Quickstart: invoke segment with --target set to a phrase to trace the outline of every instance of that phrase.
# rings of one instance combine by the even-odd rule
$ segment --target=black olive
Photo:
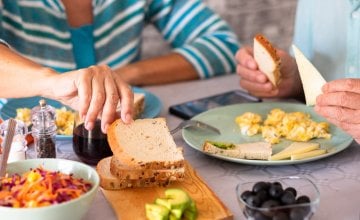
[[[281,185],[273,184],[272,184],[269,189],[269,195],[274,198],[276,199],[280,198],[283,192],[283,189]]]
[[[280,204],[278,201],[274,200],[268,200],[266,201],[262,204],[261,208],[270,208],[279,206]]]
[[[246,191],[245,191],[240,195],[242,196],[240,196],[243,201],[247,201],[246,200],[251,194],[252,196],[252,192],[248,190]]]
[[[306,215],[306,213],[304,213],[303,209],[299,208],[293,208],[292,210],[291,208],[290,215],[290,219],[293,220],[301,220],[305,219]]]
[[[284,192],[281,197],[280,200],[282,204],[286,205],[290,205],[295,203],[296,201],[296,199],[292,192],[288,191],[284,191]]]
[[[298,197],[296,201],[296,203],[300,204],[305,203],[310,203],[310,200],[308,196],[303,196],[305,195]]]
[[[297,193],[296,189],[293,188],[293,187],[289,187],[287,188],[283,191],[288,191],[293,193],[294,197],[298,196],[297,195]]]
[[[271,218],[264,215],[260,212],[255,212],[253,217],[254,217],[255,220],[271,220]]]
[[[246,199],[246,203],[250,206],[255,207],[259,207],[261,205],[261,201],[259,197],[260,196],[255,195],[251,195]]]
[[[264,201],[268,200],[269,196],[267,191],[266,190],[262,190],[256,193],[256,194],[260,199],[261,203],[266,202]]]
[[[276,185],[281,187],[282,189],[282,184],[279,182],[273,182],[272,185]]]
[[[273,216],[272,220],[290,220],[289,216],[284,212],[278,212]]]
[[[255,193],[256,193],[262,190],[268,190],[269,186],[269,183],[265,182],[261,182],[263,181],[259,182],[258,182],[254,184],[252,191]]]

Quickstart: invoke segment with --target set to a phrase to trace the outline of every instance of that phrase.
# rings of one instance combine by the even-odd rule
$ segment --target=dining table
[[[360,220],[360,146],[354,141],[345,149],[331,156],[322,159],[304,163],[276,166],[244,164],[223,160],[209,156],[189,146],[184,140],[181,132],[177,132],[173,136],[176,144],[183,147],[184,151],[184,157],[228,209],[233,213],[234,219],[245,219],[236,197],[235,189],[237,184],[241,182],[288,176],[295,176],[306,177],[313,181],[319,189],[320,193],[320,202],[317,210],[311,219],[316,220]],[[170,129],[175,127],[184,120],[169,113],[169,107],[176,104],[237,89],[241,89],[239,83],[239,78],[235,73],[208,79],[180,82],[171,84],[141,87],[161,99],[161,110],[158,116],[166,118],[168,126]],[[87,212],[83,220],[113,220],[117,219],[114,211],[100,190],[99,190],[91,207]],[[72,140],[57,140],[57,145],[58,157],[74,160],[79,160],[72,150]],[[281,102],[298,102],[295,100],[289,99],[285,99]],[[264,99],[265,102],[280,101],[276,99]]]

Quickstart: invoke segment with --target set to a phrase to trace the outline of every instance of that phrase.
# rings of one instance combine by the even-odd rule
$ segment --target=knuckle
[[[344,85],[345,83],[345,89],[349,91],[353,91],[353,90],[356,86],[356,82],[355,84],[354,80],[350,79],[345,79]]]

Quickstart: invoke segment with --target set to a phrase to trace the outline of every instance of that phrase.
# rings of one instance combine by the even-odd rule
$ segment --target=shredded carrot
[[[33,169],[23,174],[24,175],[15,174],[11,176],[7,176],[0,178],[0,206],[21,208],[50,206],[49,205],[62,203],[79,197],[91,189],[92,184],[80,178],[76,178],[71,174],[65,174],[60,172],[49,171],[39,167],[40,168]]]

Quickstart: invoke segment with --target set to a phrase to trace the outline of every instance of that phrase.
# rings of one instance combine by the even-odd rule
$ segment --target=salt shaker
[[[28,132],[27,126],[21,121],[20,120],[16,120],[16,124],[15,131],[13,139],[10,150],[9,156],[7,162],[8,163],[21,160],[25,160],[26,158],[27,143],[25,138]],[[4,120],[0,125],[0,135],[3,140],[5,139],[6,133],[8,129],[9,120]]]
[[[56,133],[57,128],[55,122],[56,117],[55,110],[52,106],[48,105],[44,99],[39,100],[39,106],[34,107],[31,112],[31,118],[33,126],[32,127],[32,135],[34,138],[34,143],[36,151],[36,158],[56,158],[56,143],[55,139]]]

